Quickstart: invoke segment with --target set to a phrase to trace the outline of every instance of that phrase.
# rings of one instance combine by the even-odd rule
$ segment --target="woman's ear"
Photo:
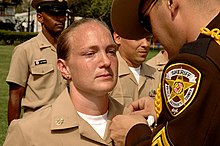
[[[57,61],[57,65],[58,69],[63,77],[68,80],[71,80],[71,76],[69,68],[66,64],[66,61],[62,59],[58,59]]]

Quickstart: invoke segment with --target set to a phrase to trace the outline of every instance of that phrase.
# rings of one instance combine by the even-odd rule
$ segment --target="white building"
[[[23,12],[25,13],[19,13],[15,14],[16,25],[15,28],[16,31],[28,31],[28,12]],[[29,24],[29,31],[38,32],[42,31],[41,30],[41,25],[37,20],[36,11],[30,11]]]

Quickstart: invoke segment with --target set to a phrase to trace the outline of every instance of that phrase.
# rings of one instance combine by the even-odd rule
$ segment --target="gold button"
[[[158,71],[163,71],[163,69],[161,68],[157,68]]]

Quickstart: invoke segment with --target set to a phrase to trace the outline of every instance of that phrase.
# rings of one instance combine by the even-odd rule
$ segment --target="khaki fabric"
[[[41,31],[37,36],[17,46],[14,50],[12,56],[9,72],[7,77],[6,82],[10,82],[15,83],[23,87],[26,87],[25,95],[22,101],[22,108],[32,110],[37,109],[54,101],[66,86],[66,83],[62,77],[56,66],[57,58],[56,50],[49,42],[45,37]]]
[[[123,105],[127,106],[128,105],[133,101],[142,97],[150,96],[149,95],[149,94],[158,88],[159,82],[160,84],[161,77],[160,73],[154,68],[143,63],[142,64],[140,73],[139,84],[138,83],[135,78],[133,74],[130,70],[127,64],[122,58],[118,52],[117,55],[119,63],[118,76],[118,80],[116,86],[110,94],[110,95],[118,101]]]
[[[110,138],[109,128],[111,119],[118,114],[122,114],[124,110],[123,106],[115,100],[109,96],[109,104],[108,119],[104,139],[101,138],[91,126],[78,115],[76,110],[71,100],[67,89],[65,89],[52,105],[46,106],[38,110],[26,118],[13,121],[10,126],[8,130],[8,134],[5,141],[4,146],[92,146],[105,145],[112,146],[112,141]]]
[[[150,59],[146,61],[146,64],[155,68],[160,72],[162,73],[163,70],[168,61],[168,59],[164,57],[162,53],[163,53],[163,49],[162,51],[160,51],[157,55]]]

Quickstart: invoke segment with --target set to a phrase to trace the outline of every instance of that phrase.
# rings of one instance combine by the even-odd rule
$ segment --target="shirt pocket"
[[[31,75],[29,77],[28,81],[28,85],[32,88],[38,90],[50,88],[55,85],[56,85],[57,77],[55,73],[55,72],[54,68],[52,64],[39,64],[41,65],[37,65],[31,68]]]
[[[54,69],[52,64],[40,64],[42,65],[37,65],[31,68],[31,73],[34,75],[45,75],[53,71]]]

